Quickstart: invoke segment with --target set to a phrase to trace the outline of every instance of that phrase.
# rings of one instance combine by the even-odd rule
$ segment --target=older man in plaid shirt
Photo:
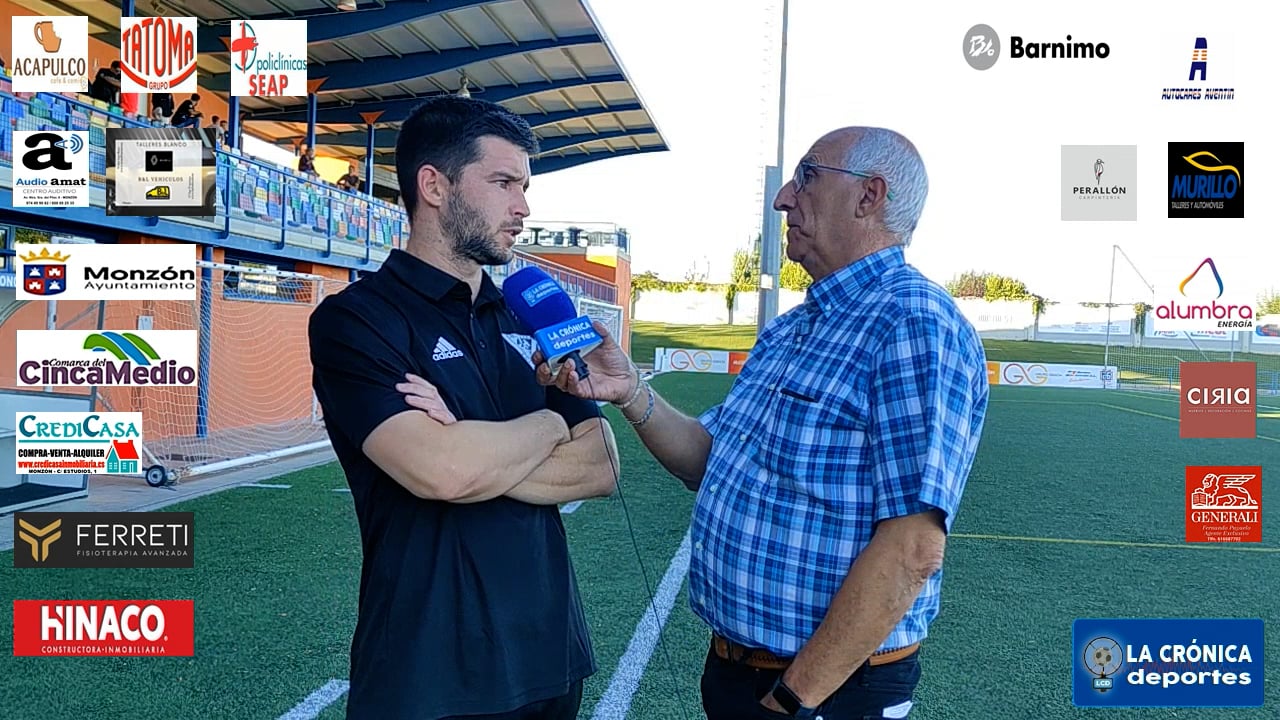
[[[713,631],[702,682],[703,705],[710,720],[791,717],[854,720],[907,717],[920,673],[919,646],[938,611],[944,549],[979,442],[989,395],[982,341],[947,292],[906,263],[904,255],[928,193],[924,166],[912,144],[895,132],[877,128],[847,128],[830,133],[814,144],[774,203],[788,218],[788,254],[815,278],[804,303],[765,328],[725,402],[693,420],[658,397],[612,340],[585,358],[592,368],[592,384],[578,384],[570,363],[554,379],[543,363],[538,377],[576,395],[614,401],[661,464],[698,493],[692,524],[690,604]]]

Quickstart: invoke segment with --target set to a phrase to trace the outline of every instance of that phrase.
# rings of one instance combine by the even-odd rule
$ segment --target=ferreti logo
[[[1253,329],[1255,313],[1252,303],[1245,301],[1229,302],[1237,297],[1221,302],[1227,288],[1213,258],[1205,258],[1179,283],[1177,297],[1155,306],[1154,331],[1245,331]]]
[[[197,378],[197,331],[169,330],[138,333],[130,331],[38,331],[18,330],[17,370],[19,384],[25,386],[76,387],[126,385],[156,386],[195,385]]]

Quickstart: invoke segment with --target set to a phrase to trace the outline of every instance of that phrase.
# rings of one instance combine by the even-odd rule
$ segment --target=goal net
[[[348,282],[321,276],[279,271],[272,266],[247,263],[229,265],[201,262],[197,301],[110,301],[88,304],[58,322],[61,329],[168,330],[198,330],[199,342],[199,378],[195,387],[116,386],[95,388],[95,409],[142,412],[145,465],[159,464],[180,476],[321,447],[328,443],[312,388],[307,329],[309,316],[321,299],[342,289]]]

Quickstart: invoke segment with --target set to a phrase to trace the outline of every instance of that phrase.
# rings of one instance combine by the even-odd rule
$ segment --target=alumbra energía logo
[[[81,331],[63,330],[45,331],[17,330],[17,371],[19,384],[23,386],[81,387],[96,386],[189,386],[197,383],[198,346],[196,331],[176,330],[146,331]]]
[[[1255,308],[1245,295],[1239,292],[1227,293],[1225,283],[1212,258],[1204,258],[1195,269],[1178,284],[1176,293],[1166,293],[1166,299],[1154,308],[1154,331],[1199,331],[1218,330],[1230,332],[1252,330],[1254,326]]]

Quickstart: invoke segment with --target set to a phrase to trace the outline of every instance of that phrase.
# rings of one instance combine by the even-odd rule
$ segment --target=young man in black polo
[[[352,645],[348,718],[432,720],[479,715],[492,720],[575,720],[584,680],[596,668],[557,504],[614,492],[617,446],[596,405],[538,385],[522,332],[484,267],[508,263],[528,209],[525,197],[536,139],[524,120],[493,103],[444,95],[427,101],[404,122],[396,148],[397,174],[412,232],[404,250],[394,250],[378,271],[321,302],[309,325],[313,381],[332,443],[351,488],[364,549],[358,618]],[[411,406],[396,386],[417,375],[435,386],[456,421],[444,423]]]

